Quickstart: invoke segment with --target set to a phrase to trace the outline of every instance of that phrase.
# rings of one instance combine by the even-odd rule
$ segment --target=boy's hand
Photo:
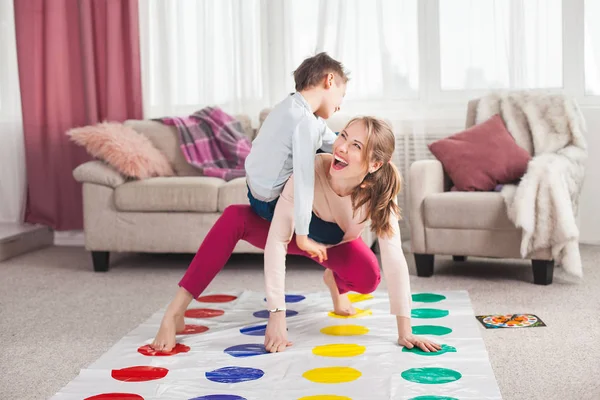
[[[299,248],[304,251],[308,253],[312,258],[318,258],[320,264],[321,263],[327,260],[327,248],[322,244],[316,242],[310,239],[305,234],[300,236],[296,236],[296,243]]]
[[[288,341],[287,337],[286,320],[286,312],[278,312],[276,313],[270,313],[269,319],[266,330],[265,339],[264,343],[266,351],[273,353],[274,352],[283,352],[287,347],[292,345],[292,342]]]

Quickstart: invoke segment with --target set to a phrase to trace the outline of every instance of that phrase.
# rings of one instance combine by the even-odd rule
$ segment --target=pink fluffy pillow
[[[125,176],[142,179],[158,176],[174,176],[173,169],[164,154],[154,147],[149,139],[131,128],[119,123],[104,122],[93,126],[88,126],[72,129],[67,132],[73,142],[85,148],[88,153],[94,157],[101,159],[112,166]]]

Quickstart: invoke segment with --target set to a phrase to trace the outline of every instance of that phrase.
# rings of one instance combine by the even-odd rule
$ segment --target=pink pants
[[[179,284],[197,299],[227,262],[239,240],[243,240],[259,248],[264,249],[269,231],[270,223],[254,213],[250,206],[244,205],[233,205],[226,208],[222,215],[208,233]],[[321,264],[325,267],[332,270],[340,293],[351,291],[362,293],[371,293],[376,289],[381,279],[378,261],[375,255],[359,237],[358,239],[329,248],[327,254],[329,259]],[[287,254],[310,256],[298,248],[293,237],[287,249]]]

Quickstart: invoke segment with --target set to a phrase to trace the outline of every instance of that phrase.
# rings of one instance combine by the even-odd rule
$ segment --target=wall
[[[580,200],[579,216],[580,238],[580,243],[593,244],[600,244],[600,211],[598,207],[600,196],[600,107],[581,107],[586,120],[588,131],[587,137],[588,147],[588,160],[585,179]]]

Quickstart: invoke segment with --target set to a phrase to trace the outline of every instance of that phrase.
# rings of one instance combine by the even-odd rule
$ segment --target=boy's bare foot
[[[347,294],[340,294],[332,271],[330,269],[326,269],[323,276],[323,280],[329,289],[332,299],[334,307],[334,313],[341,316],[350,316],[356,314],[356,309],[353,307]]]
[[[176,334],[185,331],[185,321],[183,315],[173,315],[165,314],[158,332],[154,340],[150,345],[154,350],[167,352],[172,350],[176,344]]]

